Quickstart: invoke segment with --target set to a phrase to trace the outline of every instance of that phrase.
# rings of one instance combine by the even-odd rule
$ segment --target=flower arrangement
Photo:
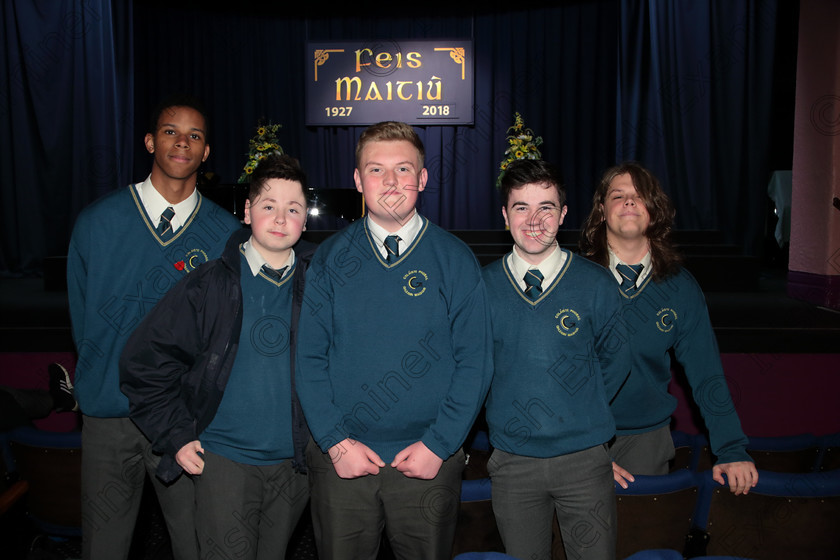
[[[505,171],[511,162],[522,159],[541,159],[541,153],[538,148],[543,142],[542,137],[534,137],[533,131],[525,126],[520,113],[515,112],[515,124],[507,129],[508,135],[506,139],[508,143],[508,147],[504,153],[505,157],[500,164],[500,172],[496,182],[496,188],[500,186],[502,177]]]
[[[279,124],[269,124],[265,125],[259,125],[256,131],[256,135],[249,141],[248,161],[244,167],[243,172],[238,179],[238,183],[248,183],[251,175],[260,161],[268,155],[274,153],[283,154],[283,148],[278,144],[277,133],[278,129],[283,126]]]

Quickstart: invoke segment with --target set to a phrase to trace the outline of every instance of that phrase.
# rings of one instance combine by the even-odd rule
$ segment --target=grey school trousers
[[[611,461],[604,446],[599,445],[577,452],[550,458],[521,457],[495,448],[488,462],[488,469],[491,479],[493,511],[507,554],[519,558],[531,560],[551,560],[552,518],[556,511],[567,559],[614,560],[616,543],[616,502]]]
[[[669,473],[669,462],[675,457],[675,450],[669,426],[667,425],[656,430],[643,433],[616,437],[610,448],[611,456],[616,463],[634,475],[663,475]]]
[[[146,473],[150,476],[162,510],[170,537],[175,560],[199,560],[194,520],[194,493],[193,480],[183,475],[167,486],[154,475],[160,458],[152,453],[150,442],[129,418],[98,418],[84,415],[82,433],[82,551],[84,560],[122,560],[127,559],[141,501]]]
[[[430,480],[410,478],[390,466],[383,467],[378,474],[352,479],[341,479],[336,473],[328,454],[323,453],[311,440],[307,450],[307,461],[310,473],[312,514],[316,543],[320,560],[376,560],[383,531],[397,560],[419,559],[431,560],[451,558],[460,500],[461,475],[465,466],[465,455],[462,449],[444,462],[436,477]]]
[[[295,472],[289,460],[274,465],[252,465],[236,462],[207,450],[204,455],[205,465],[202,474],[195,477],[196,507],[196,524],[201,558],[205,560],[235,559],[240,560],[275,560],[285,558],[287,546],[309,499],[308,475]]]

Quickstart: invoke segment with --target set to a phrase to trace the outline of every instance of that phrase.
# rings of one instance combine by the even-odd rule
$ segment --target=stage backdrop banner
[[[387,120],[395,120],[417,125],[470,125],[474,123],[474,103],[473,46],[470,40],[432,40],[351,42],[311,42],[307,44],[306,107],[306,126],[345,126],[368,125]]]

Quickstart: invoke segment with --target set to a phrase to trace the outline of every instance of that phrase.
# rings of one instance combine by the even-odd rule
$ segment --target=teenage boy
[[[82,508],[83,558],[115,560],[127,558],[141,499],[146,472],[154,473],[159,458],[152,454],[150,443],[129,418],[128,399],[120,392],[118,360],[126,340],[143,317],[174,284],[204,262],[220,255],[228,236],[242,226],[233,215],[200,195],[196,188],[198,168],[209,154],[207,118],[196,100],[180,95],[163,101],[154,112],[150,130],[145,136],[145,147],[153,156],[152,171],[145,181],[111,193],[88,206],[77,218],[68,250],[68,292],[70,313],[78,358],[75,376],[75,395],[83,414],[82,445]],[[169,531],[176,560],[197,559],[197,544],[194,535],[193,482],[184,476],[168,485],[151,476]]]
[[[743,432],[727,386],[703,293],[693,276],[681,266],[681,257],[669,239],[675,211],[653,173],[636,162],[627,162],[607,169],[594,195],[592,210],[584,225],[580,242],[582,254],[609,269],[620,289],[623,306],[622,315],[632,346],[632,373],[611,405],[617,426],[617,437],[610,450],[615,462],[616,481],[626,488],[634,479],[632,474],[650,475],[666,474],[675,452],[670,430],[670,418],[676,407],[676,400],[668,391],[671,374],[671,354],[682,365],[709,432],[711,447],[718,460],[713,469],[713,477],[720,485],[728,481],[732,493],[745,494],[758,483],[758,473],[752,459],[746,451],[748,440]]]
[[[559,247],[555,237],[567,213],[566,195],[556,168],[541,160],[517,160],[508,167],[501,181],[502,214],[515,242],[511,253],[483,268],[492,313],[495,371],[485,409],[490,440],[494,450],[487,464],[493,487],[492,506],[507,554],[528,560],[551,558],[552,514],[555,510],[568,558],[615,559],[616,509],[611,462],[606,446],[616,430],[608,404],[629,371],[627,345],[618,317],[620,302],[611,277],[604,269]]]
[[[286,155],[271,155],[262,160],[250,179],[250,192],[245,208],[245,223],[252,226],[232,234],[222,257],[203,266],[173,287],[146,317],[126,344],[121,361],[122,390],[129,396],[131,418],[151,440],[154,451],[163,455],[156,475],[165,481],[174,480],[183,472],[194,476],[196,491],[196,525],[201,557],[263,559],[284,557],[288,540],[307,502],[308,488],[303,453],[309,437],[298,403],[293,382],[294,334],[302,300],[305,272],[316,246],[299,240],[306,221],[305,175],[296,160]]]
[[[465,456],[461,447],[483,403],[491,374],[489,312],[479,266],[469,247],[419,214],[414,207],[427,182],[423,144],[415,131],[405,123],[383,122],[365,129],[356,148],[355,184],[364,197],[368,214],[321,244],[313,260],[301,317],[297,367],[299,396],[315,441],[307,448],[316,542],[321,559],[376,559],[383,528],[397,558],[448,558],[451,554]]]

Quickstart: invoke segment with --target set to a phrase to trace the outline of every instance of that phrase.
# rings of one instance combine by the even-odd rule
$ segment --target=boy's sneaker
[[[48,366],[49,382],[49,390],[54,402],[54,409],[59,412],[68,411],[74,411],[78,410],[78,405],[74,397],[73,390],[73,386],[67,370],[60,363],[53,363]]]

